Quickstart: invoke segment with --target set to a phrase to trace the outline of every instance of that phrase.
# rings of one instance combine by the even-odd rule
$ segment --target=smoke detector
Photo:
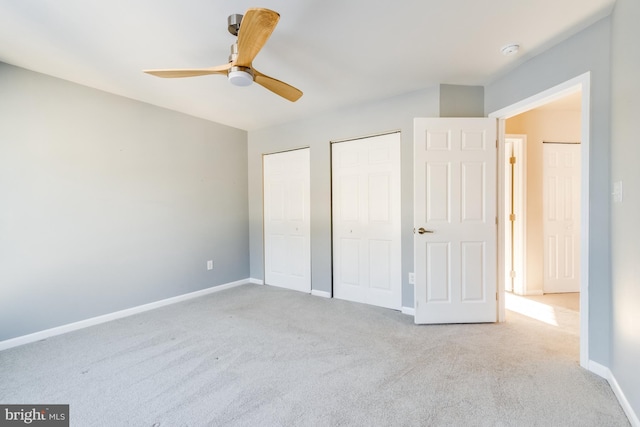
[[[519,50],[520,46],[517,44],[510,44],[501,48],[501,53],[506,56],[508,56],[516,54]]]

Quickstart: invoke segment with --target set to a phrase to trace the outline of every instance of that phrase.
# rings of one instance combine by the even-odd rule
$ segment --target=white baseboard
[[[589,360],[588,365],[588,370],[601,377],[607,380],[608,380],[611,375],[610,369],[598,363],[591,360]]]
[[[633,427],[640,427],[640,420],[619,385],[615,377],[611,374],[611,378],[608,380],[619,402]]]
[[[250,284],[264,285],[264,281],[260,279],[253,278],[249,278],[248,280]]]
[[[251,280],[244,279],[177,296],[142,305],[99,316],[52,328],[22,336],[0,341],[0,351],[11,348],[49,338],[58,335],[115,320],[169,305],[221,291],[227,289],[246,284]]]
[[[311,295],[321,297],[327,298],[331,298],[331,293],[329,292],[312,289],[311,291]]]
[[[590,360],[588,365],[590,371],[602,377],[607,380],[629,420],[630,424],[634,427],[640,427],[640,420],[629,402],[610,369],[596,362]]]
[[[544,291],[542,290],[528,290],[525,294],[525,296],[539,296],[544,295]]]
[[[407,315],[414,316],[415,316],[415,308],[411,307],[402,307],[401,310],[402,313]]]

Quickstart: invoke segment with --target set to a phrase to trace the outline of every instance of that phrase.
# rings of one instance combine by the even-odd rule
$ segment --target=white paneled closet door
[[[332,208],[333,230],[333,297],[394,309],[401,309],[401,239],[400,132],[341,142],[332,144]]]
[[[580,203],[581,191],[580,164],[581,148],[580,144],[544,143],[543,148],[544,162],[543,166],[544,194],[543,211],[544,219],[543,223],[544,245],[544,293],[580,292]]]
[[[310,167],[309,148],[263,156],[264,210],[265,284],[311,293],[310,259]]]

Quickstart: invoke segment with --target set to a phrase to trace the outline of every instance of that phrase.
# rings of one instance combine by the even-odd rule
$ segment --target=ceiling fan
[[[144,70],[145,73],[164,78],[173,78],[190,77],[214,74],[227,75],[229,81],[236,86],[248,86],[254,81],[274,93],[290,101],[295,102],[302,96],[302,91],[284,82],[262,74],[252,66],[252,62],[264,45],[277,25],[280,16],[277,12],[263,8],[251,8],[243,15],[235,14],[228,17],[228,29],[230,33],[237,37],[237,41],[231,46],[231,53],[227,64],[207,68],[185,69]]]

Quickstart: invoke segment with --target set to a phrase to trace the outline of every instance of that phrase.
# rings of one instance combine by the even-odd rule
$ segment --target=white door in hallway
[[[333,230],[333,297],[394,309],[401,309],[401,246],[400,149],[400,133],[389,134],[332,144],[332,208]]]
[[[311,293],[310,258],[310,167],[309,148],[278,153],[263,156],[264,210],[265,284]]]
[[[414,122],[414,213],[415,323],[454,323],[495,322],[497,318],[497,293],[496,158],[496,140],[497,124],[495,119],[475,118],[416,118]]]
[[[544,293],[580,292],[580,166],[580,144],[552,143],[543,143],[543,150],[544,161],[543,166],[543,198],[544,274]]]

